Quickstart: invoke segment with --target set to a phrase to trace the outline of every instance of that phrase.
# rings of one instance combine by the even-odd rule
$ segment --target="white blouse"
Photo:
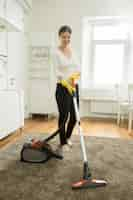
[[[56,80],[58,81],[62,79],[63,79],[67,80],[71,75],[72,74],[76,72],[80,72],[80,65],[78,60],[74,52],[72,52],[72,54],[70,58],[69,58],[62,53],[64,52],[62,52],[58,49],[56,49],[54,53],[54,64],[53,62],[54,66],[56,75]]]

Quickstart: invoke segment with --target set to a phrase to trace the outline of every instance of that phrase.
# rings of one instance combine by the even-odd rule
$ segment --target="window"
[[[82,58],[82,88],[90,88],[94,87],[99,88],[99,87],[106,88],[114,85],[123,81],[127,81],[127,74],[130,73],[128,68],[130,59],[129,56],[130,55],[129,50],[129,25],[126,21],[116,18],[112,18],[108,19],[104,18],[98,19],[87,19],[84,21],[83,28]]]
[[[117,83],[119,83],[122,81],[123,69],[124,48],[124,45],[122,44],[95,44],[94,51],[94,78],[93,80],[95,85],[109,85]]]

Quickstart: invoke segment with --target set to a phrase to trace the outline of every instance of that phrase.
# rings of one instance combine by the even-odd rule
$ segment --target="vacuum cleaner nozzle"
[[[91,179],[86,180],[88,179],[83,179],[79,181],[72,184],[72,189],[80,189],[91,188],[102,187],[107,185],[107,181],[103,180],[94,179],[90,178]]]
[[[91,173],[89,168],[88,166],[88,162],[84,162],[83,171],[83,179],[82,179],[79,181],[72,184],[72,189],[76,189],[91,188],[102,187],[107,185],[107,181],[103,180],[94,179],[91,177]]]

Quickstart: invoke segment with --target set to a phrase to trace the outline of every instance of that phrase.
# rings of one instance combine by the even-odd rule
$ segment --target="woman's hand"
[[[66,88],[71,95],[72,95],[73,92],[75,92],[75,87],[72,86],[72,84],[69,84],[71,83],[67,80],[61,80],[61,82],[60,82],[62,86]]]
[[[70,77],[70,79],[78,80],[80,77],[80,72],[77,72],[73,73]]]
[[[80,73],[78,72],[73,73],[71,76],[70,76],[68,81],[71,86],[74,87],[75,87],[76,82],[78,81],[80,77]]]

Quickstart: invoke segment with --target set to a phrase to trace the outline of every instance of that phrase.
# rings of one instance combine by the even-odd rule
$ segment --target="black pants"
[[[57,84],[56,91],[56,99],[59,113],[58,126],[59,127],[61,127],[60,136],[60,144],[63,145],[67,143],[67,139],[69,139],[70,138],[74,127],[76,123],[76,117],[74,107],[73,101],[72,97],[67,90],[67,89],[60,84]],[[78,84],[76,87],[76,91],[77,103],[79,107],[79,99]],[[67,122],[68,120],[68,124]]]

